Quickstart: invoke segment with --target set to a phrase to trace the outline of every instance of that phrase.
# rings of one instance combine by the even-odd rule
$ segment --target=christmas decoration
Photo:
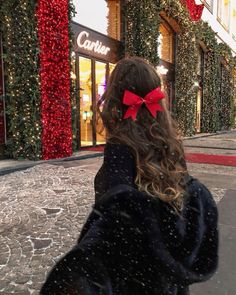
[[[72,140],[71,117],[70,86],[70,74],[69,51],[69,40],[68,23],[69,5],[68,0],[56,0],[52,1],[44,0],[38,0],[37,16],[38,22],[38,34],[40,45],[40,70],[41,92],[41,107],[42,129],[42,149],[43,159],[48,159],[66,157],[72,155]]]
[[[236,82],[234,74],[236,69],[236,62],[235,57],[233,58],[230,48],[224,43],[220,43],[218,46],[219,54],[223,59],[221,60],[221,64],[220,97],[220,125],[221,129],[226,130],[224,129],[229,129],[234,126],[235,122],[234,121],[236,117],[234,113],[234,107],[236,110],[235,98],[236,100]]]
[[[158,111],[163,111],[163,107],[159,104],[158,105],[158,101],[164,98],[165,96],[163,92],[161,91],[160,87],[158,87],[150,92],[143,98],[139,96],[134,93],[127,90],[125,90],[123,100],[123,104],[127,106],[128,106],[128,108],[124,116],[124,119],[131,117],[134,122],[135,122],[138,111],[144,103],[146,107],[150,112],[155,119]]]
[[[142,57],[148,60],[155,65],[157,65],[159,60],[157,50],[157,42],[159,34],[158,30],[160,5],[159,1],[147,0],[144,1],[142,0],[135,1],[131,0],[127,0],[125,6],[124,10],[126,23],[125,36],[125,51],[126,55],[134,55]]]
[[[6,103],[7,125],[7,136],[6,153],[9,157],[13,157],[18,159],[25,158],[35,160],[41,158],[41,133],[40,110],[39,78],[38,75],[38,42],[37,38],[35,13],[36,1],[18,0],[0,0],[0,25],[3,33],[4,55],[6,82]]]
[[[214,132],[218,130],[231,128],[233,125],[232,115],[233,111],[232,105],[235,94],[235,89],[233,81],[233,71],[235,68],[235,63],[230,48],[225,44],[218,44],[215,33],[208,24],[202,21],[197,22],[192,22],[188,15],[187,11],[180,1],[172,0],[161,0],[162,9],[168,16],[176,21],[180,27],[180,31],[177,35],[176,62],[175,82],[176,98],[173,105],[173,114],[178,122],[180,128],[184,134],[189,136],[195,134],[196,106],[196,102],[198,87],[196,84],[197,79],[198,49],[199,45],[204,43],[204,55],[203,86],[203,96],[201,114],[201,132]],[[222,58],[226,61],[223,69],[223,75],[220,74],[220,67]]]
[[[198,6],[195,2],[195,0],[181,0],[182,3],[188,8],[190,16],[193,21],[197,21],[201,19],[202,13],[204,8],[204,4],[199,4]]]
[[[3,37],[6,84],[7,143],[7,155],[18,159],[25,158],[36,160],[70,156],[72,152],[72,138],[71,125],[73,125],[74,146],[77,150],[76,134],[78,137],[78,92],[75,83],[70,80],[70,55],[68,51],[72,51],[72,32],[69,33],[70,44],[68,38],[68,28],[73,12],[72,0],[54,0],[50,1],[42,0],[0,0],[0,27]],[[196,97],[199,90],[197,69],[198,61],[198,47],[203,45],[204,55],[203,86],[203,95],[201,115],[201,132],[212,132],[222,129],[230,129],[233,125],[233,112],[236,117],[236,108],[233,104],[236,95],[235,86],[235,75],[236,58],[232,57],[230,48],[225,44],[218,44],[215,33],[204,21],[193,22],[187,6],[178,0],[148,0],[142,1],[127,0],[122,10],[125,14],[125,47],[126,55],[137,55],[147,59],[156,66],[158,65],[158,28],[161,21],[160,10],[169,19],[178,24],[180,30],[176,35],[175,82],[175,100],[173,104],[173,114],[177,120],[180,128],[185,135],[193,135],[195,131],[195,125]],[[71,65],[75,66],[74,58],[71,54]],[[71,124],[71,104],[74,116]]]
[[[175,99],[173,102],[173,116],[177,121],[180,129],[184,135],[189,136],[195,134],[195,123],[196,118],[195,116],[196,104],[197,88],[194,86],[197,79],[197,71],[196,73],[198,59],[195,34],[195,27],[189,16],[187,9],[179,1],[171,0],[166,0],[161,2],[162,4],[162,8],[168,17],[173,18],[180,27],[180,32],[176,35],[177,41],[175,75]]]

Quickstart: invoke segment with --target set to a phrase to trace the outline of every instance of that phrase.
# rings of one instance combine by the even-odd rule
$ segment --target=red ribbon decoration
[[[68,24],[69,24],[68,16],[69,0],[37,0],[38,35],[40,50],[40,69],[41,91],[41,111],[42,133],[42,156],[44,160],[67,157],[72,155],[72,139],[71,116],[70,87],[69,38]]]
[[[186,4],[187,8],[189,11],[190,16],[193,21],[197,21],[201,18],[204,7],[204,4],[199,4],[199,5],[195,3],[195,0],[183,0],[181,1],[185,6]]]
[[[163,111],[163,107],[162,106],[158,104],[158,101],[164,98],[165,96],[163,92],[161,91],[160,87],[158,87],[150,92],[143,98],[127,90],[126,89],[123,98],[123,104],[127,105],[129,107],[124,116],[124,119],[131,117],[133,121],[136,119],[137,113],[142,104],[145,103],[146,106],[154,118],[156,117],[156,112],[159,111]]]

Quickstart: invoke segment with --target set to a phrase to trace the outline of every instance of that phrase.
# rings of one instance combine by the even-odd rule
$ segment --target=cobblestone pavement
[[[63,163],[64,167],[59,165],[54,165],[42,164],[21,172],[17,172],[0,177],[0,201],[1,205],[0,214],[0,295],[6,295],[14,293],[19,295],[38,294],[38,291],[48,272],[55,263],[58,258],[66,252],[75,244],[82,226],[90,210],[94,199],[93,186],[93,180],[96,172],[102,161],[101,158],[87,160],[67,163]],[[213,187],[211,190],[217,202],[221,200],[226,192],[226,188],[219,188]],[[207,167],[216,173],[216,168],[205,165],[194,166],[194,164],[189,164],[189,170],[196,168],[200,171],[206,171]],[[226,167],[218,173],[232,174],[233,168]]]
[[[45,279],[45,275],[59,257],[74,245],[79,233],[93,202],[93,182],[94,172],[78,167],[66,169],[62,166],[44,165],[39,165],[23,172],[18,172],[4,176],[0,180],[0,196],[1,207],[0,214],[1,218],[0,223],[0,294],[37,294],[41,284]]]

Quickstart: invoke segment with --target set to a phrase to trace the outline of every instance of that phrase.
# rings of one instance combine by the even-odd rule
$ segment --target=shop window
[[[230,11],[230,0],[218,0],[217,14],[217,18],[218,20],[225,29],[226,30],[228,31],[229,29]]]
[[[73,20],[80,24],[90,28],[94,30],[109,36],[118,40],[120,40],[121,34],[120,29],[121,25],[120,16],[121,15],[120,10],[120,0],[95,0],[97,1],[91,0],[72,0],[75,7],[76,14]]]
[[[163,60],[170,63],[174,63],[174,33],[173,31],[168,24],[163,22],[160,26],[159,32],[160,34],[158,40],[158,49],[159,57]]]
[[[232,13],[231,24],[232,36],[236,42],[236,1],[235,1],[233,2],[232,3]]]
[[[160,58],[160,62],[157,68],[157,71],[162,81],[163,90],[166,94],[167,107],[169,108],[170,112],[172,112],[173,103],[175,98],[174,99],[175,93],[175,61],[174,57],[175,47],[175,33],[172,29],[168,23],[163,20],[159,27],[158,50],[158,54]]]
[[[199,46],[198,51],[198,57],[197,76],[198,80],[194,83],[197,88],[197,92],[196,109],[196,114],[195,129],[197,133],[201,132],[202,111],[203,93],[203,88],[204,70],[204,53],[203,49]]]
[[[96,101],[96,105],[101,98],[104,92],[105,92],[106,86],[107,68],[107,64],[103,62],[95,61],[95,87]],[[98,118],[96,120],[96,143],[99,144],[104,144],[105,142],[105,130],[104,130],[102,121],[100,116],[98,116]]]
[[[80,92],[80,116],[81,146],[90,146],[93,144],[92,115],[93,117],[92,98],[92,68],[91,59],[86,58],[82,57],[79,57],[79,64]]]

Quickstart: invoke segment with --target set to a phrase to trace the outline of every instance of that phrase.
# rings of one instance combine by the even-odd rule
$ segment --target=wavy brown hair
[[[148,194],[169,203],[179,212],[182,207],[184,191],[184,176],[187,172],[184,156],[183,146],[175,124],[166,107],[164,98],[159,102],[165,110],[157,113],[155,119],[143,104],[137,114],[136,122],[130,118],[122,119],[128,107],[122,103],[124,91],[128,90],[142,97],[143,97],[152,90],[160,86],[161,82],[155,68],[146,61],[137,57],[131,57],[120,60],[113,71],[108,82],[107,89],[98,103],[98,110],[104,125],[106,132],[107,142],[119,144],[124,144],[130,147],[136,159],[137,173],[135,183],[140,191],[144,191]]]

